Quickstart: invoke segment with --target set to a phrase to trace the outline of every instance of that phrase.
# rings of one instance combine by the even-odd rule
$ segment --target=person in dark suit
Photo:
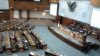
[[[100,40],[100,32],[98,32],[97,35],[97,40]]]

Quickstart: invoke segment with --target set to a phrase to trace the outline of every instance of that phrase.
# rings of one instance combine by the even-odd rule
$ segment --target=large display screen
[[[59,5],[59,15],[64,17],[72,19],[78,21],[85,23],[91,24],[90,23],[92,10],[92,6],[90,5],[90,1],[87,0],[83,1],[78,0],[74,1],[75,0],[71,1],[65,0],[60,0]]]
[[[91,20],[91,24],[90,25],[92,26],[100,29],[100,8],[93,8],[93,10]]]
[[[6,10],[7,9],[8,11],[9,7],[9,0],[0,0],[0,10]]]

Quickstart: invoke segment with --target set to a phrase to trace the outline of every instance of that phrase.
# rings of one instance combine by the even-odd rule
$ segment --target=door
[[[0,23],[4,18],[4,13],[0,13]]]
[[[22,10],[22,15],[21,15],[23,19],[24,17],[25,19],[29,16],[27,16],[27,11],[25,10],[23,12]]]
[[[14,18],[20,19],[19,18],[19,10],[14,10]]]
[[[34,11],[30,11],[30,18],[34,18]]]

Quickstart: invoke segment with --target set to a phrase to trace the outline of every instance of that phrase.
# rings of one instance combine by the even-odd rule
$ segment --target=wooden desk
[[[53,27],[48,27],[49,30],[57,37],[66,43],[77,49],[81,51],[83,51],[84,47],[84,45],[78,43],[78,44],[66,38],[62,35],[55,31]]]
[[[30,44],[33,50],[35,48],[36,44],[35,43],[27,32],[28,31],[23,31],[23,32],[25,36],[28,40],[28,41]]]
[[[47,44],[41,39],[37,33],[33,32],[32,33],[39,41],[43,47],[43,49],[46,49],[47,48]]]
[[[66,28],[62,26],[60,27],[61,31],[67,35],[68,35],[72,38],[74,38],[79,42],[82,44],[83,44],[84,40],[84,38],[82,34],[81,33],[72,31],[67,28]]]
[[[60,27],[60,30],[65,33],[65,34],[70,35],[70,32],[72,32],[68,29],[64,27]]]
[[[17,39],[19,50],[20,51],[22,52],[24,49],[20,36],[18,32],[16,30],[15,35],[16,39]]]
[[[82,45],[84,42],[84,36],[78,32],[75,32],[75,34],[74,38],[78,40],[76,41],[79,41]]]
[[[10,37],[9,35],[11,43],[12,52],[16,52],[17,50],[16,46],[17,48],[17,43],[16,39],[14,35],[14,33],[16,32],[12,31],[9,33]]]
[[[6,50],[9,54],[11,51],[11,45],[9,36],[8,31],[7,31],[5,35],[6,35],[5,38],[5,42]]]
[[[70,37],[74,38],[75,34],[75,32],[71,31],[70,33]]]

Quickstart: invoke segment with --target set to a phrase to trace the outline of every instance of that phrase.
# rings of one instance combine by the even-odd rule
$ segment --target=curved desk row
[[[61,27],[60,26],[58,30],[65,34],[69,36],[70,38],[75,39],[78,41],[79,41],[80,44],[83,44],[85,41],[85,37],[83,36],[84,35],[78,32],[71,31],[71,30],[62,26]]]
[[[78,49],[78,50],[87,52],[92,49],[98,49],[100,46],[100,42],[97,41],[92,39],[93,38],[89,39],[88,40],[88,36],[87,38],[82,34],[78,32],[75,32],[63,27],[48,27],[49,30],[59,38],[68,44]],[[91,40],[91,41],[90,42],[90,40]],[[92,42],[92,40],[93,40],[93,41]],[[93,42],[94,42],[94,43],[93,44]]]
[[[7,53],[15,52],[18,51],[17,49],[19,48],[19,51],[22,51],[23,48],[23,45],[21,41],[19,34],[18,32],[8,32],[7,30],[6,32],[3,33],[0,33],[0,53],[3,53],[5,50]],[[3,36],[4,35],[4,36]],[[18,46],[18,47],[17,46]],[[21,49],[21,50],[20,50]]]
[[[84,45],[81,44],[79,43],[76,40],[73,41],[72,39],[69,39],[60,34],[55,30],[54,27],[48,27],[48,28],[53,34],[66,43],[72,46],[73,47],[81,51],[83,51],[84,48]],[[69,37],[69,36],[68,37]],[[75,41],[75,42],[74,42]]]
[[[86,32],[84,33],[76,32],[71,30],[66,27],[62,26],[61,27],[60,25],[59,30],[72,38],[77,39],[75,40],[80,41],[78,42],[82,44],[90,42],[93,44],[95,44],[99,46],[100,48],[100,41],[96,39],[92,36],[87,34]],[[95,34],[96,34],[96,33],[95,32]]]

